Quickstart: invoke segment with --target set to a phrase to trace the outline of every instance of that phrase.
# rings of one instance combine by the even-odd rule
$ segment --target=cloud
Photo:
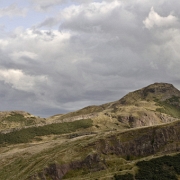
[[[2,49],[7,46],[9,42],[7,40],[1,39],[0,40],[0,45],[1,49]]]
[[[0,17],[7,16],[11,17],[12,18],[15,16],[21,16],[25,17],[27,13],[28,10],[25,8],[21,8],[18,6],[16,5],[18,4],[10,4],[12,5],[2,8],[0,8]]]
[[[22,90],[28,92],[34,90],[35,88],[36,83],[41,83],[46,81],[47,77],[43,76],[33,76],[25,74],[22,70],[16,69],[0,69],[0,80],[3,81],[8,84],[12,85],[12,88],[14,88],[18,90]]]
[[[178,18],[172,15],[171,14],[166,17],[163,17],[159,15],[159,14],[155,12],[153,7],[152,7],[150,12],[148,16],[143,22],[146,28],[149,29],[153,28],[154,26],[161,27],[168,27],[173,25],[177,23],[178,19]]]
[[[30,0],[34,6],[34,8],[38,11],[45,11],[51,8],[53,7],[51,6],[54,6],[63,2],[63,0]]]
[[[100,104],[119,99],[124,95],[129,92],[155,82],[171,82],[178,86],[180,63],[179,64],[180,33],[178,20],[180,16],[179,11],[176,5],[176,1],[172,1],[173,5],[169,6],[167,0],[157,1],[119,1],[115,0],[93,1],[71,1],[71,4],[66,1],[35,1],[31,1],[44,12],[37,12],[44,15],[42,20],[37,23],[32,27],[26,28],[18,28],[0,37],[0,96],[1,102],[4,102],[5,106],[0,108],[12,109],[18,101],[18,108],[37,114],[46,116],[78,109],[91,104]],[[56,6],[60,10],[53,13],[47,13],[48,7],[54,10],[55,4],[60,4],[64,2],[63,6]]]
[[[53,7],[57,5],[62,5],[66,6],[66,4],[71,4],[75,3],[82,4],[87,4],[92,2],[95,0],[85,0],[87,1],[81,0],[71,0],[67,2],[66,0],[28,0],[34,5],[34,9],[38,11],[45,11],[52,10]]]
[[[38,55],[32,52],[24,51],[20,51],[22,52],[13,52],[10,56],[12,59],[17,61],[18,60],[27,58],[32,59],[37,59],[38,57]]]
[[[110,14],[113,9],[118,9],[118,8],[121,4],[120,2],[116,1],[109,3],[102,1],[104,2],[95,2],[87,4],[75,5],[71,5],[65,8],[61,11],[55,17],[51,17],[47,18],[36,27],[50,27],[54,26],[58,24],[62,24],[64,25],[69,22],[73,24],[72,22],[72,21],[76,22],[74,24],[76,24],[77,19],[80,19],[82,21],[81,23],[83,26],[86,20],[88,24],[91,21],[97,22],[97,24],[99,20],[100,22],[102,17],[103,19],[109,16],[109,12]]]

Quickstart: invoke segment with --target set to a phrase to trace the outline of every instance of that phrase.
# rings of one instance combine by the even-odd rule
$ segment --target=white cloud
[[[4,39],[0,39],[0,47],[1,49],[5,48],[8,44],[9,43],[8,40]]]
[[[0,97],[11,97],[6,107],[13,109],[14,96],[22,101],[22,107],[26,106],[27,111],[33,111],[37,113],[53,115],[52,113],[59,113],[77,109],[90,104],[100,104],[119,99],[128,92],[158,81],[174,82],[180,75],[180,65],[179,61],[180,55],[180,34],[178,20],[180,16],[177,6],[178,2],[172,0],[173,5],[169,6],[169,1],[165,0],[157,1],[153,0],[125,1],[112,0],[96,1],[84,1],[80,0],[72,1],[62,1],[58,0],[38,1],[33,0],[34,4],[44,12],[35,12],[33,18],[40,13],[44,19],[32,27],[26,28],[17,28],[12,32],[7,33],[7,35],[0,36]],[[51,7],[57,9],[51,13],[45,11]],[[53,6],[64,2],[63,6]],[[149,9],[153,6],[157,13],[152,8],[149,14]],[[53,30],[58,26],[60,30]],[[25,97],[29,97],[28,101]]]
[[[171,14],[166,17],[164,17],[160,16],[157,12],[155,12],[153,7],[152,7],[150,12],[148,16],[143,22],[146,28],[149,29],[153,28],[154,26],[161,27],[168,27],[173,25],[177,23],[178,19],[178,18],[172,15]]]
[[[21,90],[29,92],[29,91],[32,92],[32,90],[35,90],[35,87],[36,83],[41,83],[46,81],[47,77],[43,76],[33,76],[25,74],[22,70],[16,69],[0,69],[0,80],[3,81],[8,84],[12,85],[12,88],[14,88],[18,90]]]
[[[47,18],[42,22],[35,26],[38,27],[53,27],[53,26],[65,23],[69,21],[76,21],[77,19],[81,19],[81,22],[78,23],[83,25],[83,24],[86,18],[87,20],[88,21],[103,21],[100,19],[103,19],[109,16],[111,16],[111,12],[116,9],[117,9],[123,4],[117,1],[110,2],[110,3],[104,1],[102,2],[98,2],[86,3],[78,5],[73,5],[73,4],[63,9],[54,17],[49,17]]]
[[[21,16],[25,17],[27,13],[28,10],[25,8],[21,8],[19,7],[15,4],[10,4],[12,5],[2,8],[0,8],[0,17],[7,16],[11,17],[11,18],[15,16]]]
[[[90,4],[80,5],[77,6],[73,5],[64,9],[64,11],[62,11],[62,16],[67,20],[72,18],[73,17],[78,15],[82,15],[82,14],[86,17],[90,19],[95,18],[100,18],[105,15],[112,12],[115,8],[120,8],[118,7],[122,4],[120,2],[116,1],[110,2],[112,3],[108,3],[104,1],[102,2],[94,2]],[[100,17],[97,16],[99,15]]]
[[[9,53],[11,58],[16,59],[21,58],[29,58],[39,60],[43,62],[44,60],[49,58],[52,59],[55,54],[60,52],[64,53],[63,50],[66,46],[68,41],[71,36],[70,33],[66,32],[60,32],[56,30],[49,31],[47,30],[35,30],[31,29],[21,30],[18,29],[12,36],[6,39],[8,43],[4,49],[4,51],[8,52]]]

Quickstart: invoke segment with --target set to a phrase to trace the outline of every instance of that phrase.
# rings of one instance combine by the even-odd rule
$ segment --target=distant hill
[[[3,131],[3,132],[10,131],[14,129],[18,129],[20,128],[32,126],[38,124],[45,124],[46,122],[47,121],[43,118],[38,117],[31,114],[27,112],[21,111],[2,111],[4,112],[0,112],[0,132]]]
[[[82,179],[87,180],[118,180],[129,179],[127,180],[153,179],[157,180],[161,179],[166,180],[173,179],[177,180],[180,176],[180,153],[180,91],[171,84],[163,83],[155,83],[141,89],[129,93],[117,101],[108,103],[98,106],[89,106],[74,112],[63,114],[58,114],[48,118],[42,118],[34,116],[26,112],[18,111],[4,112],[0,112],[0,155],[1,159],[0,166],[0,180],[59,180],[63,179],[74,180],[78,180]]]
[[[56,116],[53,118],[57,121],[67,122],[76,120],[81,119],[91,118],[93,121],[95,126],[99,129],[112,129],[110,130],[116,129],[118,130],[123,129],[139,127],[146,126],[150,126],[163,123],[171,122],[177,120],[180,116],[179,108],[180,106],[180,91],[171,84],[163,83],[155,83],[139,90],[129,93],[125,96],[119,100],[114,102],[109,103],[98,106],[89,106],[77,111],[73,112],[63,115]],[[49,120],[52,118],[50,116]]]

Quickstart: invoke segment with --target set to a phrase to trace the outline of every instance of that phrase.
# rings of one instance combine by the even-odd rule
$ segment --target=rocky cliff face
[[[155,154],[159,153],[163,154],[167,153],[180,151],[180,122],[178,121],[172,125],[161,127],[162,126],[156,127],[139,129],[135,130],[129,131],[111,136],[105,139],[102,139],[96,142],[95,142],[94,146],[98,152],[108,155],[111,154],[115,154],[119,156],[124,156],[122,157],[130,156],[136,158]]]
[[[165,114],[156,112],[150,112],[147,111],[143,112],[141,116],[134,116],[131,114],[128,116],[119,116],[118,119],[119,122],[125,123],[131,128],[141,127],[148,126],[153,126],[159,124],[171,122],[178,120],[178,118],[175,118]]]
[[[30,177],[29,180],[38,180],[36,179],[47,180],[49,176],[49,178],[55,180],[60,180],[71,170],[82,169],[88,169],[89,172],[92,172],[101,170],[106,169],[106,158],[102,158],[102,156],[105,157],[109,155],[116,155],[118,159],[118,157],[122,157],[128,159],[126,160],[135,159],[151,155],[158,154],[156,153],[163,154],[175,152],[180,152],[180,120],[171,124],[162,126],[142,128],[134,130],[127,131],[122,133],[115,133],[104,138],[102,138],[87,145],[84,149],[89,148],[87,149],[92,149],[97,153],[89,155],[84,159],[77,161],[73,161],[69,163],[60,165],[58,164],[52,164],[47,168],[35,175]]]
[[[98,116],[98,114],[96,113],[91,113],[89,114],[76,116],[65,118],[64,118],[61,120],[57,120],[54,122],[61,122],[59,121],[64,122],[71,122],[84,119],[90,119]]]
[[[42,171],[37,174],[34,175],[28,178],[28,180],[36,180],[40,179],[43,180],[47,180],[48,178],[46,177],[48,177],[53,180],[61,180],[68,171],[76,169],[80,169],[81,168],[86,169],[90,172],[93,172],[103,170],[105,169],[105,164],[103,160],[101,160],[100,156],[97,154],[90,154],[92,155],[88,155],[84,160],[78,161],[72,161],[71,163],[67,164],[60,165],[58,164],[52,164],[50,165]]]

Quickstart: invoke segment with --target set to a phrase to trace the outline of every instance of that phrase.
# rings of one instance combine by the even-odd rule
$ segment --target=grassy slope
[[[36,137],[42,136],[46,136],[52,134],[63,134],[67,133],[74,132],[79,129],[84,129],[92,126],[92,120],[90,119],[85,119],[87,120],[82,120],[71,122],[46,125],[39,127],[32,127],[25,129],[21,129],[21,130],[5,134],[0,134],[0,144],[2,144],[2,145],[7,143],[10,144],[25,143],[29,142]]]
[[[82,143],[87,142],[89,142],[91,138],[86,137],[86,138],[74,140],[75,139],[67,139],[64,141],[62,141],[62,137],[57,137],[55,141],[53,138],[52,142],[55,142],[50,145],[50,148],[44,148],[44,150],[40,151],[41,152],[31,154],[29,151],[26,151],[28,148],[33,146],[33,144],[27,144],[26,147],[27,149],[19,154],[17,150],[17,152],[12,154],[12,156],[5,156],[1,162],[0,171],[0,180],[4,180],[9,178],[13,180],[20,179],[24,180],[29,176],[27,175],[32,175],[37,172],[41,170],[49,164],[55,162],[62,164],[69,162],[73,159],[80,159],[86,156],[90,152],[82,151],[84,144]],[[11,146],[8,147],[10,148],[15,149]],[[23,146],[19,146],[22,147],[23,149]],[[11,157],[10,159],[8,158]]]
[[[27,178],[27,176],[41,170],[48,164],[52,162],[64,163],[74,156],[73,155],[69,156],[67,151],[71,151],[75,154],[79,153],[79,148],[77,152],[76,146],[80,146],[80,141],[74,141],[74,139],[69,139],[68,133],[72,134],[72,132],[76,132],[78,131],[82,132],[88,128],[92,126],[92,120],[88,119],[86,120],[81,120],[73,122],[47,125],[42,127],[36,127],[25,129],[7,134],[1,135],[1,143],[5,143],[0,149],[1,156],[0,169],[0,180],[11,179],[21,179],[23,180]],[[34,141],[37,136],[41,136],[42,140],[38,142]],[[24,144],[16,145],[16,143],[23,143]],[[45,141],[43,141],[43,137],[46,137]],[[26,143],[31,141],[33,143]],[[50,139],[47,139],[49,135]],[[9,145],[13,143],[15,145]]]
[[[180,97],[174,96],[170,98],[165,101],[160,101],[156,100],[158,106],[159,105],[162,108],[157,108],[156,110],[162,113],[164,113],[176,118],[180,118]]]
[[[0,179],[3,180],[7,179],[18,180],[22,180],[26,179],[29,175],[33,175],[34,173],[39,172],[45,168],[48,164],[55,163],[62,164],[76,160],[80,160],[85,158],[89,154],[96,153],[95,149],[91,145],[89,148],[89,144],[92,144],[100,139],[105,139],[109,137],[113,133],[100,133],[96,135],[94,134],[87,136],[83,136],[71,139],[69,139],[69,136],[65,136],[59,135],[54,138],[50,140],[44,141],[33,143],[22,144],[18,146],[16,145],[10,145],[0,148],[0,152],[4,148],[0,164]],[[109,156],[102,155],[101,158],[105,157],[107,169],[93,173],[87,170],[77,170],[71,171],[66,175],[65,179],[74,179],[74,180],[82,178],[83,179],[111,179],[116,174],[127,174],[125,173],[135,174],[137,171],[136,163],[138,160],[129,161],[121,157],[114,155],[107,155]],[[132,139],[142,135],[147,132],[149,128],[147,127],[145,128],[141,128],[127,131],[122,133],[118,132],[114,132],[114,135],[118,134],[119,138],[123,141],[128,141]],[[37,152],[38,145],[44,147],[39,151]],[[169,125],[162,125],[161,128]],[[33,145],[35,150],[32,151]],[[49,146],[45,146],[47,142]],[[175,125],[172,122],[171,126]],[[133,131],[133,136],[131,135]]]
[[[103,111],[103,108],[100,106],[90,106],[86,107],[77,111],[68,113],[64,115],[63,115],[60,117],[61,119],[68,118],[76,116],[89,114],[92,113],[97,113]]]
[[[37,123],[41,123],[45,124],[45,122],[46,122],[44,118],[40,118],[32,115],[26,112],[20,111],[12,111],[8,112],[8,111],[6,112],[0,112],[0,130],[5,130],[15,128],[21,128],[25,126],[29,126],[39,124]]]
[[[56,162],[60,164],[66,163],[75,160],[85,158],[88,154],[95,153],[93,148],[84,148],[101,138],[106,139],[106,133],[101,131],[109,130],[112,133],[117,134],[111,131],[115,129],[122,130],[128,128],[119,123],[118,118],[119,115],[128,116],[133,114],[135,116],[140,117],[144,111],[159,112],[165,113],[174,117],[180,118],[178,102],[179,104],[179,97],[174,97],[170,98],[165,101],[157,101],[152,94],[149,96],[147,101],[139,94],[139,90],[134,92],[124,98],[128,103],[124,105],[119,100],[114,103],[109,103],[103,106],[93,106],[87,107],[75,112],[64,115],[61,115],[61,118],[65,118],[92,113],[100,113],[99,117],[93,119],[93,125],[97,126],[96,130],[99,131],[97,135],[83,136],[77,138],[69,139],[69,136],[64,136],[60,134],[75,132],[76,131],[81,132],[81,128],[87,128],[92,126],[92,121],[90,120],[68,123],[47,125],[42,127],[36,127],[25,129],[5,135],[0,135],[0,143],[6,146],[0,148],[0,154],[2,151],[2,160],[0,163],[0,179],[24,180],[28,176],[40,171],[49,164]],[[83,179],[107,179],[111,179],[117,173],[116,179],[120,175],[128,173],[135,175],[137,172],[137,168],[136,164],[138,160],[130,161],[114,155],[108,155],[106,158],[107,168],[108,169],[92,173],[82,170],[75,170],[68,173],[65,178],[74,180],[82,178]],[[143,130],[139,129],[135,130],[134,137],[131,136],[131,130],[127,131],[126,136],[122,135],[121,140],[124,141],[128,141],[146,132],[149,128],[144,128]],[[111,116],[105,116],[103,112],[108,112]],[[15,145],[9,145],[16,143],[25,143],[27,144]],[[33,141],[39,137],[40,137],[39,142]],[[20,116],[16,122],[21,120]],[[46,138],[46,141],[40,140]],[[126,175],[120,178],[126,178]],[[49,137],[54,134],[53,138]],[[33,153],[30,152],[33,148]],[[157,97],[161,99],[161,96]],[[155,99],[156,105],[154,102]]]
[[[177,155],[169,156],[163,156],[155,158],[148,160],[141,160],[137,162],[134,164],[137,168],[137,170],[134,174],[129,172],[126,172],[124,175],[120,173],[119,175],[118,172],[114,176],[115,180],[158,180],[178,180],[178,176],[180,175],[180,154],[175,154]]]

